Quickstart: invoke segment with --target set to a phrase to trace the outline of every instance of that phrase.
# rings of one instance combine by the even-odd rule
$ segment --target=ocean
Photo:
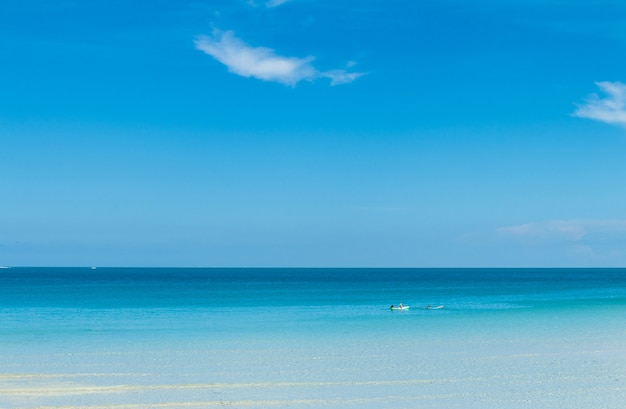
[[[623,408],[626,401],[626,269],[373,269],[69,268],[0,268],[0,408],[76,409],[193,408],[442,408]],[[411,309],[393,312],[389,306],[402,303]]]

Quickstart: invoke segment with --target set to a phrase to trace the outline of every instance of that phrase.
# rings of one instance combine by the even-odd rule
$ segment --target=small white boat
[[[390,309],[393,310],[407,310],[411,307],[407,306],[391,306]]]

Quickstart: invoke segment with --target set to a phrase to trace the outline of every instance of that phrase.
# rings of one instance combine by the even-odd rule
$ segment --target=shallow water
[[[381,269],[12,269],[0,271],[0,408],[178,408],[224,406],[239,407],[418,408],[621,408],[626,398],[626,269],[545,270]],[[389,311],[389,305],[401,302],[412,307],[409,311]],[[424,310],[427,305],[446,305],[442,310]]]

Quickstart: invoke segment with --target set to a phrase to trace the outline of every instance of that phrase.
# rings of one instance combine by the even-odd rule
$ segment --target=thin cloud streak
[[[288,2],[289,0],[270,0],[265,3],[266,7],[270,8],[277,7]]]
[[[549,239],[558,239],[570,241],[581,241],[590,235],[595,234],[618,233],[626,234],[626,220],[555,220],[557,221],[534,222],[518,225],[502,227],[497,229],[498,234],[505,237],[516,238]]]
[[[215,29],[212,36],[200,36],[195,41],[195,48],[207,54],[226,66],[229,72],[245,77],[251,77],[266,81],[277,82],[289,86],[293,86],[302,81],[312,81],[321,77],[330,78],[331,86],[349,83],[365,73],[351,73],[341,69],[324,72],[319,71],[311,64],[315,58],[310,56],[304,58],[280,56],[272,49],[264,47],[252,47],[236,37],[232,31],[223,32]]]
[[[268,8],[274,8],[282,5],[292,0],[269,0],[264,2],[265,7]],[[253,7],[258,7],[258,6],[255,0],[248,0],[248,4]]]
[[[604,81],[595,83],[601,91],[607,95],[601,98],[598,94],[593,94],[588,97],[585,104],[581,105],[573,114],[573,116],[591,119],[611,124],[626,126],[626,85],[620,82],[612,82]]]
[[[333,70],[318,74],[322,77],[325,77],[331,79],[331,86],[346,84],[351,82],[365,74],[363,73],[350,73],[344,70]]]

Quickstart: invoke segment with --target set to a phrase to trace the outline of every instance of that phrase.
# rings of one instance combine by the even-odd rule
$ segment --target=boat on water
[[[390,308],[392,310],[407,310],[411,307],[409,306],[405,306],[401,305],[397,306],[392,305]]]
[[[425,307],[425,309],[430,310],[434,310],[443,309],[444,307],[443,305],[433,306],[428,305],[428,306]]]

